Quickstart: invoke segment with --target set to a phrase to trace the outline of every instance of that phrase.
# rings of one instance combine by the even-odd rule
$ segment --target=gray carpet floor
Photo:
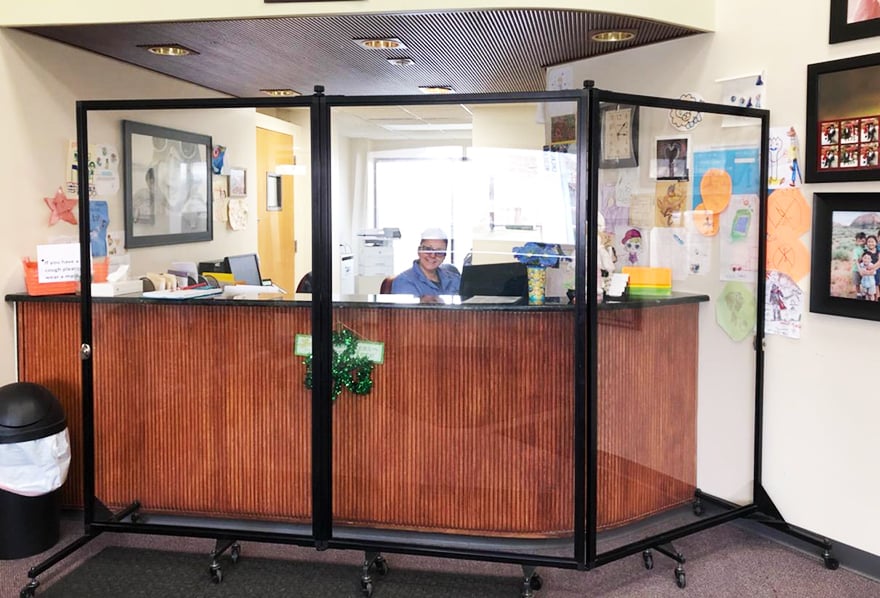
[[[340,598],[359,597],[361,552],[335,550],[318,552],[311,548],[243,542],[240,560],[233,565],[224,555],[222,584],[211,583],[208,568],[213,540],[105,533],[41,575],[36,596],[50,598],[202,597],[291,596]],[[655,553],[653,570],[646,570],[638,554],[586,572],[548,568],[538,570],[545,583],[536,598],[630,597],[765,597],[880,598],[880,584],[843,568],[833,571],[826,569],[818,556],[791,549],[732,522],[676,541],[675,546],[686,556],[687,588],[681,589],[674,584],[674,561]],[[483,598],[519,597],[521,569],[515,565],[388,554],[389,573],[375,582],[374,598],[468,597]],[[28,580],[26,571],[53,551],[24,559],[0,562],[0,598],[15,598]],[[62,539],[56,549],[80,535],[81,520],[62,520]]]

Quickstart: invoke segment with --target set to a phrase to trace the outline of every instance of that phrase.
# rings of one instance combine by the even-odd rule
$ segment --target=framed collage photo
[[[880,180],[880,158],[878,151],[880,136],[880,53],[808,65],[807,112],[807,139],[805,153],[804,178],[807,183]]]
[[[880,233],[880,193],[814,193],[811,271],[810,312],[880,321],[880,288],[877,283],[880,278],[880,249],[877,244]]]

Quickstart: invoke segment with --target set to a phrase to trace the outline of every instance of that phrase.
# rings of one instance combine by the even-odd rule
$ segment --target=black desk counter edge
[[[505,303],[461,303],[457,296],[440,296],[441,302],[424,303],[409,295],[350,295],[352,296],[333,296],[333,307],[405,308],[414,309],[458,309],[482,311],[551,311],[569,310],[575,307],[564,297],[549,297],[544,305],[524,305]],[[176,305],[202,305],[227,306],[231,305],[271,307],[309,307],[311,303],[311,294],[295,294],[262,298],[224,298],[219,296],[190,299],[164,299],[144,298],[138,293],[109,297],[92,297],[93,304],[129,304],[134,303]],[[675,292],[668,296],[629,298],[618,300],[608,298],[597,306],[601,310],[638,309],[710,301],[709,295]],[[5,300],[10,303],[27,302],[65,303],[80,302],[80,296],[75,294],[33,296],[26,293],[13,293],[5,295]]]

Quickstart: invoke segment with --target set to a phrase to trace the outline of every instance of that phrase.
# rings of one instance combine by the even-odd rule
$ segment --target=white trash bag
[[[61,487],[67,478],[70,461],[70,451],[68,431],[66,428],[56,434],[46,437],[24,442],[0,444],[0,489],[23,496],[38,496],[47,494]]]

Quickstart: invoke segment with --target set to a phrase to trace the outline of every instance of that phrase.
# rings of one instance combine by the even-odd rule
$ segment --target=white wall
[[[765,407],[763,481],[766,490],[788,522],[880,556],[880,478],[878,474],[876,432],[880,414],[880,399],[856,377],[849,374],[858,355],[870,355],[870,342],[880,331],[880,323],[806,312],[799,341],[771,335],[766,342]],[[717,79],[765,71],[772,126],[795,126],[804,141],[806,122],[806,72],[808,64],[880,51],[880,38],[828,45],[828,1],[769,2],[758,0],[720,0],[716,2],[717,32],[575,63],[573,80],[593,79],[601,89],[674,97],[693,90],[708,100],[720,101]],[[878,192],[880,183],[806,184],[802,190],[810,205],[814,191]],[[748,456],[730,452],[731,467],[738,468]],[[808,297],[810,280],[807,276],[799,285]],[[802,240],[810,246],[809,233]],[[712,353],[703,346],[703,355]]]

